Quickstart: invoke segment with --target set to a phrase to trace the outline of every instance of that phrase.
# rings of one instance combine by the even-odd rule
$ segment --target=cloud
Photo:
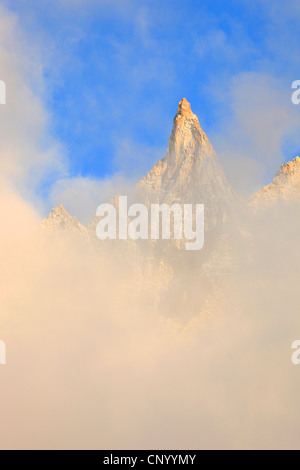
[[[75,215],[83,224],[87,224],[90,219],[94,215],[99,204],[107,202],[116,195],[127,195],[130,201],[134,199],[135,189],[136,184],[149,170],[156,163],[165,155],[166,148],[157,148],[136,142],[129,138],[121,138],[116,135],[114,142],[114,155],[112,163],[113,170],[113,174],[109,176],[101,178],[95,178],[87,176],[81,176],[58,178],[52,185],[49,192],[49,201],[46,206],[48,210],[57,205],[62,204],[70,214]]]
[[[4,181],[0,180],[0,202],[1,224],[0,251],[0,258],[2,259],[5,253],[9,252],[12,254],[17,246],[24,246],[32,237],[37,229],[40,220],[39,215],[35,209],[27,202],[12,188]]]
[[[35,191],[47,175],[53,176],[64,173],[67,165],[60,144],[52,138],[49,132],[49,127],[50,118],[40,97],[43,78],[43,70],[39,55],[35,55],[36,47],[31,45],[21,31],[18,17],[0,6],[0,50],[1,78],[6,84],[7,104],[0,107],[0,127],[1,131],[0,152],[0,166],[1,178],[6,180],[20,192],[28,197],[33,197]]]
[[[69,244],[58,238],[28,238],[36,230],[38,215],[20,194],[30,194],[46,180],[54,181],[49,191],[52,205],[62,203],[85,223],[99,203],[108,201],[116,192],[124,193],[131,189],[130,174],[138,177],[145,167],[165,153],[121,135],[113,145],[115,175],[103,180],[79,176],[71,177],[63,150],[48,134],[49,116],[41,99],[44,82],[39,53],[26,39],[19,41],[18,18],[2,10],[0,25],[0,57],[8,90],[8,106],[1,108],[0,212],[1,216],[0,333],[7,346],[7,366],[1,367],[0,448],[145,448],[298,448],[299,372],[290,362],[290,345],[297,338],[299,330],[299,227],[298,206],[295,211],[285,207],[274,220],[266,217],[253,223],[246,242],[239,231],[228,253],[226,249],[210,260],[213,292],[206,287],[211,284],[201,273],[197,260],[185,263],[185,254],[171,267],[172,259],[155,258],[153,250],[147,258],[127,244],[117,251],[100,246],[98,252],[74,242]],[[250,190],[257,182],[258,172],[263,180],[267,167],[275,170],[284,157],[281,144],[291,132],[297,145],[298,110],[290,105],[290,87],[267,74],[239,74],[232,80],[229,94],[214,98],[227,109],[213,140],[233,179],[244,190]],[[138,119],[149,120],[154,129],[161,127],[165,116],[154,107],[138,114]],[[224,254],[226,267],[232,251],[237,260],[245,260],[246,254],[251,254],[237,272],[219,274]],[[150,39],[145,17],[140,17],[140,27],[146,42]],[[213,276],[214,258],[217,258],[217,276]]]
[[[59,179],[53,184],[49,198],[51,206],[54,207],[60,204],[64,206],[69,213],[76,216],[82,224],[86,225],[95,214],[98,206],[100,204],[109,202],[114,195],[126,195],[132,199],[135,186],[133,181],[126,178],[120,174],[116,174],[108,178],[97,179],[86,177],[79,177]]]
[[[223,115],[218,126],[218,131],[212,138],[219,155],[224,159],[224,163],[231,180],[237,188],[245,194],[257,189],[261,184],[266,183],[266,177],[274,176],[282,163],[294,157],[294,153],[300,148],[300,134],[299,109],[291,104],[291,84],[285,81],[263,73],[242,73],[232,79],[226,95],[220,95],[216,89],[214,96],[221,103],[226,103],[226,107],[230,109],[230,114]],[[284,153],[287,139],[289,142],[289,150],[291,154]]]
[[[291,362],[291,345],[299,333],[299,293],[297,272],[300,260],[298,247],[299,219],[295,216],[300,210],[284,207],[275,218],[264,217],[264,229],[256,222],[251,226],[254,244],[243,246],[235,242],[241,238],[238,231],[232,245],[237,259],[245,259],[244,248],[251,249],[251,264],[241,264],[237,272],[213,277],[214,291],[206,297],[207,289],[197,269],[192,269],[183,252],[174,278],[165,260],[144,257],[128,247],[115,252],[115,245],[94,251],[79,243],[72,244],[58,238],[35,238],[32,243],[14,246],[13,256],[7,251],[1,260],[0,293],[1,310],[0,323],[1,339],[6,342],[7,366],[1,366],[0,435],[0,449],[100,449],[183,449],[298,448],[299,371]],[[201,296],[207,298],[203,306]]]
[[[140,178],[146,174],[159,160],[165,156],[166,148],[157,148],[133,141],[133,139],[127,137],[116,140],[115,156],[114,154],[113,164],[116,171],[128,176],[131,175],[131,178]]]

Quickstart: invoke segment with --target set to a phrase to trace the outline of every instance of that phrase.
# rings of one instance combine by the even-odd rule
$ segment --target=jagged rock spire
[[[213,227],[217,225],[219,220],[225,218],[227,213],[236,203],[239,198],[231,187],[226,178],[224,172],[217,156],[205,133],[201,128],[197,117],[192,111],[189,103],[184,97],[179,103],[177,112],[174,119],[174,123],[166,156],[156,164],[152,170],[137,184],[136,199],[148,205],[152,203],[166,203],[171,204],[175,202],[182,203],[205,204],[207,217],[206,222],[207,227]]]
[[[200,154],[204,152],[207,154],[214,154],[214,151],[206,135],[201,128],[199,122],[198,117],[192,112],[190,104],[184,97],[179,103],[177,113],[173,122],[174,123],[171,136],[169,140],[169,145],[166,160],[173,164],[180,164],[181,160],[184,159],[186,152],[193,153],[195,158],[200,156]]]

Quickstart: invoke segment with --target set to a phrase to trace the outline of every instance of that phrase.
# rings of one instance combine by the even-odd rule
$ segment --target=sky
[[[7,59],[0,58],[0,79],[7,81],[8,105],[14,100],[24,105],[20,114],[17,102],[11,112],[11,125],[7,135],[13,135],[13,115],[18,114],[20,133],[15,139],[20,148],[11,154],[22,153],[24,135],[29,156],[19,157],[17,175],[10,176],[12,184],[34,201],[43,214],[60,202],[82,220],[116,191],[125,191],[151,168],[165,154],[178,101],[186,96],[217,152],[232,185],[243,195],[248,195],[271,181],[280,165],[300,154],[300,108],[291,103],[291,83],[299,78],[300,22],[300,6],[298,1],[232,0],[226,1],[154,0],[0,0],[2,24],[0,49]],[[1,108],[4,134],[7,119]],[[20,85],[23,89],[22,100],[18,97]]]

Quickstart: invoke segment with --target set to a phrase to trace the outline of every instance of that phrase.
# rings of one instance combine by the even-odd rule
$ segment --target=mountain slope
[[[276,175],[272,183],[264,187],[250,198],[251,204],[258,206],[265,206],[280,200],[293,202],[300,201],[300,158],[296,157],[293,161],[290,161],[282,165]]]
[[[88,235],[87,229],[74,217],[69,214],[64,208],[61,204],[52,210],[48,216],[41,222],[40,226],[40,230],[50,233],[58,232],[62,233],[71,234],[79,234],[84,236]]]
[[[142,202],[148,206],[152,203],[159,203],[204,204],[206,216],[206,229],[214,228],[225,220],[227,216],[240,201],[240,199],[227,181],[224,172],[216,154],[206,135],[200,126],[197,116],[193,113],[187,100],[183,98],[179,103],[166,156],[161,160],[154,167],[137,185],[136,196],[137,201]]]

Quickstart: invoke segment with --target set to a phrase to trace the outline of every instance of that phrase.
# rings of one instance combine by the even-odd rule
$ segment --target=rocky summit
[[[260,205],[264,206],[269,205],[280,200],[293,202],[294,201],[300,201],[300,159],[297,155],[295,159],[286,163],[281,166],[274,179],[269,185],[265,186],[258,192],[251,197],[251,203],[255,205]]]
[[[209,232],[213,231],[216,236],[222,236],[224,224],[235,225],[235,215],[246,209],[246,205],[240,197],[229,184],[217,155],[207,136],[200,126],[198,118],[193,112],[189,102],[184,98],[179,101],[177,112],[174,118],[172,131],[166,155],[153,168],[150,172],[137,183],[135,197],[136,201],[144,204],[148,207],[153,203],[164,204],[205,204],[205,230]],[[296,157],[295,159],[282,165],[272,183],[264,187],[249,199],[251,208],[264,207],[279,200],[300,201],[300,158]],[[60,204],[48,216],[41,224],[41,229],[51,233],[57,231],[83,235],[96,239],[95,231],[98,219],[95,215],[86,229],[77,219],[69,214]]]
[[[174,203],[189,204],[204,204],[206,213],[206,229],[214,228],[225,220],[227,216],[241,200],[230,185],[225,176],[223,169],[215,152],[207,136],[200,126],[198,118],[192,111],[189,103],[184,97],[179,103],[177,113],[174,119],[174,123],[166,156],[158,162],[150,172],[138,183],[136,191],[136,199],[147,205],[154,203],[166,203],[170,205]]]
[[[87,236],[87,229],[78,221],[76,217],[70,215],[64,208],[61,204],[52,210],[48,216],[43,220],[40,226],[40,230],[48,232],[48,233],[59,232],[68,234],[69,233],[84,235]]]

